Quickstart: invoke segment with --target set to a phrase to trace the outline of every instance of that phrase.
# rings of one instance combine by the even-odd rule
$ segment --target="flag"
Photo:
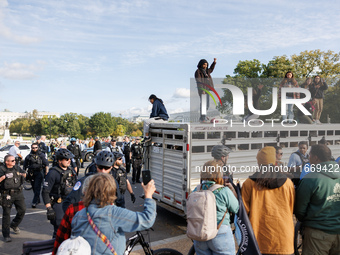
[[[237,193],[239,204],[239,210],[234,219],[235,229],[235,236],[239,247],[237,255],[261,255],[261,253],[256,239],[251,224],[244,206],[241,194],[241,188],[239,183],[236,184],[235,189]]]

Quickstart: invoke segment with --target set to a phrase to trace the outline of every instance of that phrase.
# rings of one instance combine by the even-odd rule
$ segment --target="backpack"
[[[207,241],[213,239],[217,234],[219,228],[224,220],[225,217],[228,210],[226,210],[223,218],[218,226],[217,225],[216,199],[213,191],[214,191],[225,186],[216,184],[206,190],[202,190],[200,185],[197,186],[197,191],[190,194],[187,201],[187,236],[192,239],[198,241]]]
[[[79,237],[72,237],[63,241],[59,247],[57,253],[55,254],[60,255],[78,255],[76,254],[83,255],[90,255],[91,253],[91,247],[87,240],[86,240],[81,236],[77,236]]]

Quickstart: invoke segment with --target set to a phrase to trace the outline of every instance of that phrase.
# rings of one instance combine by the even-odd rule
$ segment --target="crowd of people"
[[[321,124],[320,120],[323,109],[323,103],[324,93],[328,88],[326,81],[319,76],[321,75],[316,75],[313,79],[309,76],[299,87],[299,85],[292,72],[288,71],[279,85],[279,98],[281,98],[281,88],[298,88],[300,87],[309,90],[311,94],[311,99],[306,103],[304,105],[307,110],[312,115],[306,115],[298,109],[296,121],[300,123],[309,124]],[[210,122],[207,116],[207,112],[209,107],[209,93],[214,90],[214,83],[211,74],[214,70],[216,63],[216,57],[210,67],[206,59],[201,59],[198,64],[194,76],[197,84],[198,94],[200,101],[200,117],[199,121],[202,123],[210,123]],[[259,84],[254,90],[253,88],[252,102],[255,109],[260,109],[259,102],[263,85]],[[286,104],[286,114],[282,116],[282,120],[285,120],[291,124],[294,120],[294,113],[293,104]],[[251,112],[247,104],[247,97],[245,97],[245,108],[247,112],[243,117],[243,121],[247,121],[258,118],[259,116]],[[296,92],[296,93],[286,93],[286,99],[290,99],[305,98],[304,94]]]
[[[256,158],[260,170],[251,175],[242,185],[242,202],[247,213],[260,250],[261,254],[294,254],[294,222],[300,221],[302,226],[300,230],[303,234],[302,254],[340,254],[340,175],[339,158],[335,161],[329,148],[323,143],[315,144],[308,148],[308,143],[301,141],[297,151],[291,154],[288,164],[289,171],[268,171],[269,166],[282,166],[287,164],[281,161],[283,153],[281,147],[267,146],[258,151]],[[224,231],[220,228],[215,238],[205,241],[194,241],[196,253],[200,255],[207,254],[235,254],[234,238],[229,229],[229,222],[222,219],[224,212],[228,213],[229,220],[229,213],[237,213],[239,207],[232,203],[237,197],[229,180],[225,186],[213,192],[216,197],[217,222],[226,225]],[[228,180],[232,179],[228,172],[222,170],[228,159],[230,150],[226,146],[220,145],[212,149],[213,160],[205,164],[205,171],[201,171],[201,184],[194,191],[211,188],[214,184],[223,184],[223,177]],[[254,251],[248,254],[259,254]],[[227,193],[224,189],[230,189]]]

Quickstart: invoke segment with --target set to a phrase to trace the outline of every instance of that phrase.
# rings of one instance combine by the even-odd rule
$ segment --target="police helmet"
[[[74,157],[74,156],[69,150],[62,148],[61,148],[57,150],[55,154],[56,155],[56,159],[59,160],[66,159],[70,159]]]
[[[76,138],[72,137],[70,140],[70,142],[74,142],[72,141],[76,142]]]
[[[105,166],[109,167],[113,165],[114,161],[114,156],[112,152],[106,151],[101,151],[96,155],[95,162],[96,164],[101,166]]]
[[[119,152],[115,152],[114,155],[114,160],[115,162],[118,158],[122,158],[125,156],[123,154]]]
[[[222,158],[223,157],[224,157],[228,156],[231,151],[227,146],[223,145],[217,145],[213,147],[211,153],[212,157],[213,157],[218,160]]]

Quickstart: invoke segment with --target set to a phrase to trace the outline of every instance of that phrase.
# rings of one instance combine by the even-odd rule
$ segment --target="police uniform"
[[[117,191],[118,189],[122,195],[122,205],[121,207],[125,208],[125,200],[124,195],[126,191],[127,187],[127,175],[126,171],[123,167],[119,166],[119,168],[115,168],[114,165],[110,173],[115,179],[118,185],[117,187]]]
[[[40,199],[41,187],[43,181],[44,175],[44,170],[49,164],[49,163],[45,156],[42,152],[38,151],[35,153],[32,152],[32,150],[30,154],[26,156],[24,163],[23,168],[25,171],[28,167],[27,179],[28,177],[31,181],[32,186],[34,195],[32,202],[32,206],[34,206],[38,203],[40,203]]]
[[[130,173],[131,165],[130,153],[131,151],[131,143],[129,142],[124,142],[122,150],[123,150],[124,158],[125,156],[126,172],[127,174]]]
[[[87,177],[96,173],[91,172],[77,181],[73,188],[73,189],[69,195],[63,200],[62,204],[62,208],[64,212],[66,211],[69,206],[70,205],[78,202],[82,200],[83,194],[83,185]],[[117,189],[116,194],[117,200],[116,198],[115,204],[119,207],[123,207],[124,203],[124,197],[121,193],[118,187]],[[116,181],[116,186],[119,187],[117,180]]]
[[[76,175],[72,168],[68,166],[67,170],[64,170],[58,166],[51,168],[45,179],[43,187],[42,195],[43,199],[45,205],[50,203],[52,207],[55,212],[55,219],[50,221],[53,226],[54,226],[54,230],[53,237],[55,237],[58,228],[60,224],[64,214],[62,207],[62,202],[72,190],[77,180]]]
[[[5,238],[10,236],[10,227],[15,228],[20,224],[24,217],[26,209],[25,200],[22,189],[22,186],[24,178],[20,173],[25,173],[21,168],[16,165],[12,168],[8,168],[3,164],[0,168],[0,178],[4,175],[7,177],[0,183],[1,189],[1,193],[3,213],[2,224],[2,233]],[[14,219],[10,223],[10,216],[11,208],[14,203],[17,213]]]
[[[80,162],[81,155],[81,151],[79,145],[75,144],[72,144],[71,142],[71,144],[67,146],[67,149],[74,155],[74,159],[77,167],[77,175],[79,174]]]
[[[132,168],[133,166],[132,181],[133,183],[137,182],[140,183],[140,176],[142,164],[143,152],[143,147],[141,143],[134,143],[136,144],[132,144],[131,148],[132,158]]]
[[[48,152],[48,149],[44,142],[40,142],[39,144],[38,142],[38,146],[41,153],[42,152],[46,157],[46,153]]]

